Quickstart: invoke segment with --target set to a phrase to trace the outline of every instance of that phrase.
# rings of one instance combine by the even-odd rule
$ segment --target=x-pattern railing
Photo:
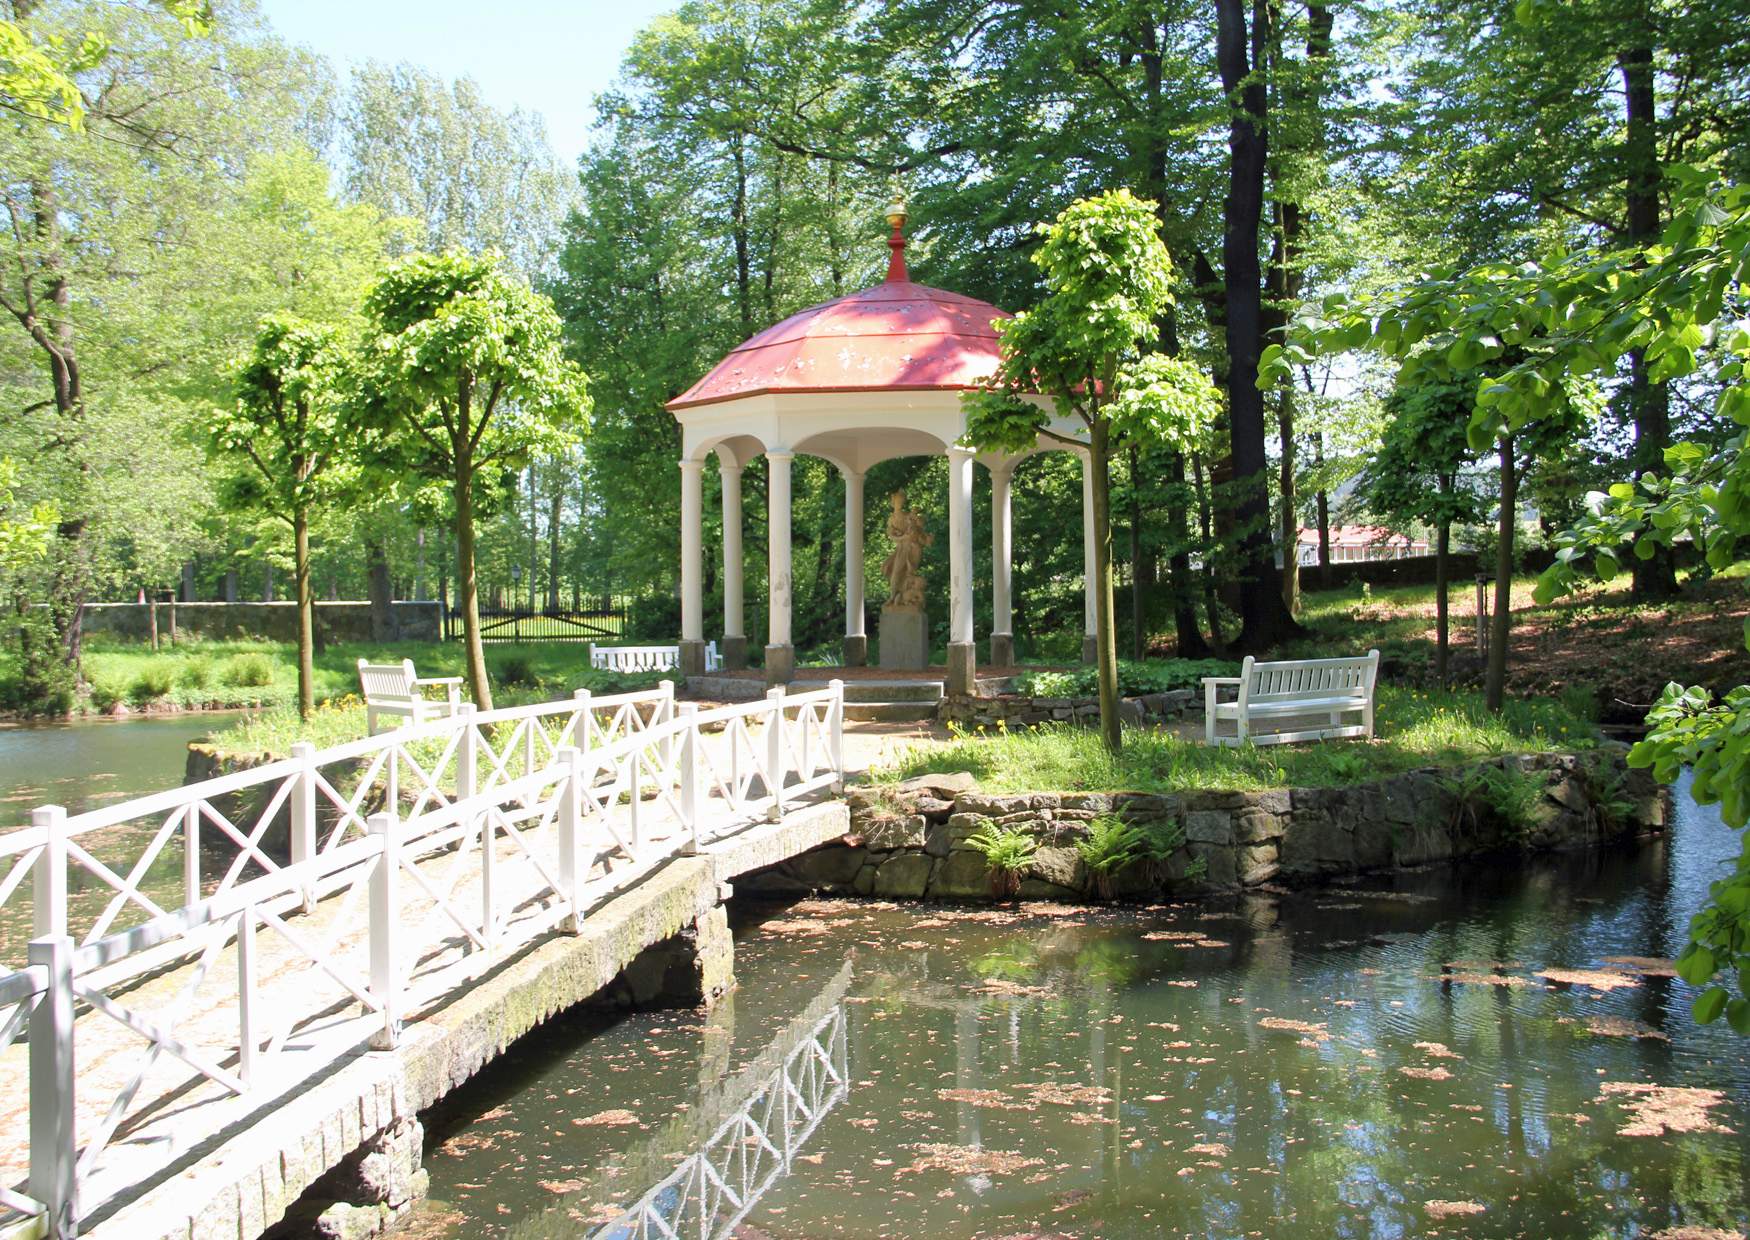
[[[728,1118],[694,1154],[684,1160],[625,1213],[592,1233],[593,1240],[717,1240],[732,1236],[748,1213],[777,1179],[790,1172],[794,1158],[825,1115],[847,1095],[849,1089],[846,1010],[842,1002],[826,1013],[738,1112]]]
[[[18,891],[28,866],[37,931],[26,968],[0,976],[0,1047],[25,1026],[30,1044],[31,1162],[28,1195],[0,1187],[0,1209],[42,1217],[49,1236],[74,1235],[87,1186],[117,1133],[162,1099],[214,1099],[288,1086],[351,1046],[323,1036],[365,1018],[373,1048],[393,1048],[406,1018],[517,946],[553,932],[575,932],[592,904],[672,856],[693,851],[843,777],[843,691],[837,681],[827,690],[705,710],[675,702],[671,688],[604,698],[583,693],[556,703],[460,715],[321,751],[298,745],[290,759],[70,818],[51,806],[0,842],[0,856],[17,859],[0,884],[0,902]],[[76,1141],[75,1016],[79,1008],[129,1030],[141,1043],[137,1056],[105,1055],[97,1088],[110,1094],[101,1119]],[[91,874],[115,892],[77,936],[69,932],[68,871]],[[138,819],[155,824],[142,852],[129,864],[101,861],[95,832]],[[174,838],[186,845],[179,899],[148,891],[143,881]],[[266,836],[281,821],[288,827],[289,856],[275,856]],[[807,1095],[773,1095],[785,1107],[807,1108]],[[235,809],[250,789],[260,798],[248,816]]]

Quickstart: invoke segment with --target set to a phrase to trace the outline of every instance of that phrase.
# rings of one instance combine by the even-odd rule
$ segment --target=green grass
[[[1164,731],[1129,730],[1120,755],[1107,754],[1095,730],[1061,725],[1023,731],[958,736],[947,744],[917,744],[870,776],[877,785],[928,773],[970,770],[986,790],[999,793],[1053,790],[1172,792],[1190,790],[1256,790],[1292,786],[1344,787],[1417,767],[1450,766],[1500,754],[1588,748],[1598,743],[1593,725],[1555,701],[1512,701],[1499,717],[1489,714],[1478,695],[1379,687],[1377,740],[1333,741],[1311,744],[1217,749]]]

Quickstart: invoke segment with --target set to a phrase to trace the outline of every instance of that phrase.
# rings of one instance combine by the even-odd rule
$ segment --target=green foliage
[[[127,688],[127,700],[138,707],[148,705],[169,695],[174,687],[174,674],[171,668],[164,666],[157,666],[144,669]]]
[[[0,708],[28,716],[60,716],[68,713],[75,704],[76,680],[73,669],[66,663],[55,637],[53,626],[45,610],[32,608],[13,616],[7,628],[7,645],[15,661],[9,675],[0,676]]]
[[[1119,693],[1129,697],[1187,689],[1200,689],[1202,678],[1208,676],[1230,676],[1237,673],[1238,663],[1215,659],[1170,659],[1140,661],[1120,660],[1118,664]],[[1071,669],[1025,672],[1015,678],[1015,692],[1042,697],[1091,697],[1097,690],[1097,670],[1091,666],[1083,665]]]
[[[1112,899],[1115,875],[1146,856],[1147,840],[1141,827],[1113,815],[1101,815],[1088,822],[1088,836],[1075,842],[1076,851],[1094,879],[1096,890],[1102,899]]]
[[[224,684],[233,687],[250,688],[267,686],[272,680],[272,667],[266,656],[258,653],[247,653],[234,656],[227,661],[221,670],[221,678]]]
[[[514,655],[499,660],[494,670],[497,683],[510,688],[521,688],[534,687],[539,684],[539,677],[532,659],[524,655]]]
[[[1018,891],[1021,878],[1037,856],[1038,842],[1031,832],[1019,827],[1002,827],[987,821],[967,838],[968,847],[984,856],[989,868],[993,893],[1002,898],[1012,897]]]
[[[212,680],[212,664],[210,658],[198,657],[185,662],[175,673],[176,682],[179,687],[190,690],[201,690],[207,688]]]

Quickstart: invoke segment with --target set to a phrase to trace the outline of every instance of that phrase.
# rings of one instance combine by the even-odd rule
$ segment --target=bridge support
[[[728,925],[726,906],[718,904],[702,913],[680,933],[644,949],[592,1002],[597,1005],[623,1009],[649,1010],[710,1005],[730,988],[733,982],[733,941]]]
[[[401,1116],[311,1185],[289,1216],[312,1235],[357,1240],[382,1232],[428,1190],[429,1175],[422,1165],[424,1127],[413,1118]]]

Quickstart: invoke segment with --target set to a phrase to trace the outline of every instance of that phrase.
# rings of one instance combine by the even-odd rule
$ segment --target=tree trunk
[[[154,652],[158,651],[160,646],[157,602],[154,591],[142,591],[146,599],[150,647]]]
[[[1172,548],[1168,558],[1168,579],[1174,602],[1174,614],[1177,656],[1183,658],[1206,658],[1209,652],[1197,622],[1195,602],[1195,591],[1189,559],[1190,539],[1186,505],[1176,500],[1167,507],[1168,537]],[[1163,473],[1176,489],[1177,495],[1184,495],[1189,488],[1185,475],[1186,461],[1181,453],[1167,453]]]
[[[308,720],[313,710],[314,653],[316,640],[310,546],[307,513],[301,509],[294,513],[295,590],[297,603],[298,681],[298,708],[301,719]]]
[[[1320,588],[1326,590],[1331,589],[1331,552],[1328,493],[1322,488],[1315,495],[1318,548],[1318,559],[1320,571]],[[1315,434],[1315,465],[1321,467],[1324,463],[1322,431]]]
[[[1145,582],[1142,567],[1143,552],[1141,534],[1142,512],[1140,494],[1140,453],[1134,444],[1128,450],[1128,461],[1130,473],[1130,511],[1129,548],[1132,578],[1131,587],[1132,622],[1131,627],[1132,658],[1139,661],[1145,657],[1146,626],[1145,607]]]
[[[1267,463],[1262,395],[1257,382],[1262,333],[1262,296],[1259,242],[1267,151],[1267,90],[1262,69],[1269,22],[1267,0],[1254,0],[1249,30],[1244,0],[1217,0],[1217,57],[1225,91],[1233,101],[1229,129],[1229,187],[1225,201],[1223,249],[1230,426],[1235,495],[1234,514],[1239,529],[1241,649],[1264,650],[1298,630],[1277,589],[1265,474]]]
[[[426,529],[422,526],[416,529],[415,538],[416,555],[414,583],[414,598],[418,601],[427,601]]]
[[[1635,247],[1646,247],[1658,242],[1662,225],[1660,198],[1662,172],[1657,146],[1656,84],[1650,25],[1643,12],[1641,30],[1648,44],[1624,49],[1617,57],[1625,91],[1626,140],[1624,149],[1627,164],[1626,215],[1628,241]],[[1669,386],[1664,382],[1652,383],[1644,349],[1631,349],[1628,395],[1634,423],[1633,474],[1666,475],[1663,455],[1670,442]],[[1674,562],[1670,548],[1654,540],[1651,559],[1631,558],[1633,595],[1643,599],[1670,597],[1678,592]]]
[[[1518,478],[1512,436],[1500,439],[1500,509],[1494,604],[1495,612],[1491,619],[1490,640],[1486,673],[1485,694],[1488,710],[1499,713],[1504,703],[1504,688],[1511,623],[1511,595],[1514,559],[1514,545],[1517,526],[1517,498]]]
[[[457,587],[463,622],[465,649],[465,672],[475,704],[480,711],[492,710],[491,690],[484,658],[479,615],[478,586],[475,561],[475,532],[471,490],[473,473],[471,456],[464,446],[456,452],[455,501],[455,533],[457,549]]]
[[[1089,444],[1093,507],[1095,555],[1096,645],[1101,734],[1106,748],[1115,754],[1120,751],[1122,743],[1117,677],[1111,518],[1109,429],[1097,414],[1091,427]]]
[[[263,564],[263,574],[262,601],[270,603],[276,601],[275,570],[272,561],[264,559]]]
[[[385,535],[367,539],[368,568],[367,573],[371,641],[381,643],[399,640],[399,629],[393,605],[393,589]]]
[[[1449,558],[1451,521],[1442,519],[1437,528],[1435,578],[1437,618],[1437,640],[1436,673],[1439,684],[1443,690],[1450,688],[1449,665]],[[1443,477],[1442,490],[1448,489]]]
[[[1198,509],[1201,538],[1204,554],[1202,573],[1205,606],[1211,644],[1218,649],[1226,646],[1220,614],[1220,600],[1214,560],[1215,544],[1212,529],[1212,508],[1209,494],[1204,482],[1204,472],[1201,460],[1194,455],[1191,464]]]
[[[1279,485],[1280,493],[1280,539],[1283,551],[1283,566],[1280,580],[1282,601],[1290,615],[1297,615],[1300,609],[1300,588],[1298,556],[1298,516],[1295,486],[1294,412],[1292,385],[1284,384],[1281,389],[1279,411],[1279,431],[1281,450]]]
[[[553,485],[549,501],[548,540],[548,580],[547,601],[548,609],[555,613],[561,611],[561,528],[563,513],[563,488],[558,485]]]

